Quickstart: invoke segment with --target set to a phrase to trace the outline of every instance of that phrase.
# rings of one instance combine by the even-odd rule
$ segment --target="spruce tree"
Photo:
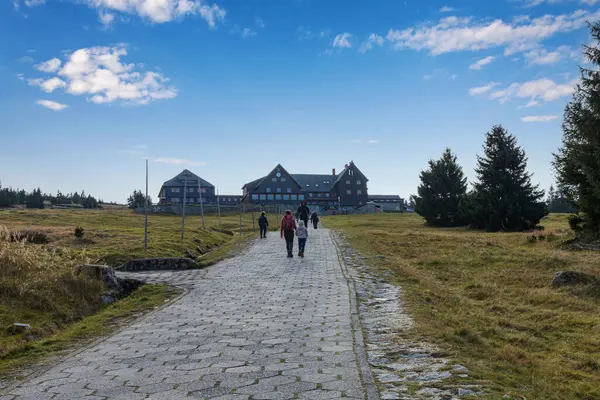
[[[538,224],[542,217],[548,214],[547,207],[543,200],[544,191],[531,184],[531,175],[526,171],[527,165],[527,158],[524,151],[517,144],[516,138],[508,133],[503,127],[498,125],[493,127],[486,137],[483,157],[478,156],[478,165],[475,171],[478,180],[474,185],[473,193],[469,195],[461,208],[461,214],[466,214],[472,227],[492,231],[520,231],[532,229]]]
[[[436,226],[459,226],[464,224],[458,216],[458,208],[462,198],[466,194],[467,184],[467,180],[463,173],[462,168],[458,163],[455,156],[448,147],[439,160],[429,160],[429,169],[421,172],[420,176],[421,184],[418,188],[418,196],[411,196],[415,204],[415,211],[425,219],[427,223]]]
[[[600,237],[600,71],[600,49],[595,46],[584,46],[584,54],[593,66],[591,69],[581,68],[581,76],[580,83],[576,86],[572,101],[566,107],[564,114],[562,146],[554,156],[553,165],[557,175],[557,179],[568,202],[580,211],[579,215],[571,220],[571,227],[581,233],[594,239]],[[600,43],[600,22],[596,22],[590,26],[592,36],[596,43]]]

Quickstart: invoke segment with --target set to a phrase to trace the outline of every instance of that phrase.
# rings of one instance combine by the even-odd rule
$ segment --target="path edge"
[[[328,234],[333,242],[341,269],[349,290],[349,297],[351,312],[351,320],[354,337],[355,352],[357,359],[357,363],[360,370],[361,378],[363,384],[366,390],[366,400],[380,400],[379,391],[372,374],[371,368],[368,362],[367,355],[363,333],[363,329],[358,306],[354,278],[353,280],[347,265],[341,255],[341,250],[338,242],[335,236],[329,229]]]

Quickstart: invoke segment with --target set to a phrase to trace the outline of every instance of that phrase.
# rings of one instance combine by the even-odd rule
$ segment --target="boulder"
[[[560,271],[556,273],[556,274],[552,282],[552,287],[558,287],[572,285],[582,285],[589,284],[595,282],[598,278],[581,272],[567,271]]]

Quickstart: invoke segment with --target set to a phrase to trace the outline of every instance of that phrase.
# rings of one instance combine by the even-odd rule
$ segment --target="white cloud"
[[[260,29],[265,28],[266,25],[263,19],[259,18],[255,18],[255,23]]]
[[[318,31],[314,31],[309,27],[305,27],[301,25],[297,28],[298,41],[302,41],[304,40],[321,39],[330,37],[331,33],[329,29],[323,29]]]
[[[241,33],[241,37],[244,38],[250,37],[252,36],[256,36],[257,34],[257,32],[253,31],[249,28],[244,28]]]
[[[483,94],[488,92],[498,85],[500,84],[496,82],[491,82],[488,84],[483,86],[471,88],[468,93],[472,96]]]
[[[540,42],[558,33],[571,31],[585,27],[587,21],[594,21],[600,19],[600,11],[591,12],[584,10],[579,10],[570,14],[554,15],[546,15],[533,19],[526,16],[517,17],[508,22],[498,19],[491,21],[484,20],[476,21],[471,18],[448,17],[440,20],[437,24],[427,24],[402,30],[390,29],[385,38],[392,43],[395,49],[427,50],[433,55],[462,51],[474,51],[497,47],[504,47],[507,54],[529,50],[538,47]]]
[[[55,111],[60,111],[68,107],[67,105],[60,103],[48,100],[37,100],[36,103],[42,106],[52,110]]]
[[[42,63],[35,66],[36,69],[43,72],[48,72],[48,73],[57,71],[61,65],[61,60],[57,58],[53,58],[51,59],[46,61]]]
[[[199,166],[204,166],[208,164],[205,162],[191,161],[186,159],[174,158],[159,157],[154,159],[155,162],[162,163],[178,165]]]
[[[443,68],[439,69],[437,69],[432,72],[434,73],[424,75],[422,78],[424,81],[428,81],[435,78],[445,78],[449,80],[454,80],[459,76],[455,74],[450,74],[448,70]]]
[[[492,56],[488,56],[484,58],[477,61],[471,65],[470,65],[469,69],[472,70],[480,70],[485,66],[491,63],[496,59]]]
[[[577,1],[575,0],[522,0],[524,4],[524,7],[528,8],[538,6],[545,3],[552,4],[554,4],[570,2]],[[600,2],[600,0],[577,0],[579,3],[587,5],[592,6],[599,2]]]
[[[576,79],[565,83],[559,84],[547,78],[522,83],[513,83],[506,88],[490,94],[490,99],[497,100],[502,104],[507,102],[514,98],[526,98],[530,100],[525,107],[531,107],[539,105],[543,102],[549,102],[554,101],[560,98],[572,95],[575,86],[579,81]]]
[[[78,2],[99,10],[99,17],[102,23],[102,15],[113,15],[106,12],[110,11],[113,13],[118,12],[137,16],[155,23],[164,23],[188,16],[198,15],[208,23],[209,27],[214,28],[218,22],[224,21],[226,14],[225,10],[215,3],[207,5],[205,0],[80,0]],[[26,0],[25,4],[29,7],[43,4],[46,0]]]
[[[18,59],[19,62],[31,64],[32,63],[35,61],[31,56],[23,56]]]
[[[39,79],[28,79],[29,85],[35,86],[39,86],[44,92],[50,93],[59,88],[63,88],[68,85],[61,79],[57,77],[54,77],[47,80]]]
[[[362,140],[358,139],[355,139],[351,140],[351,143],[354,143],[358,144],[362,143]]]
[[[447,6],[444,6],[439,9],[440,14],[441,13],[446,13],[455,11],[455,8]]]
[[[379,35],[372,33],[371,33],[366,41],[362,43],[359,49],[359,52],[364,53],[368,52],[369,51],[373,48],[373,45],[378,45],[376,46],[382,47],[385,41],[385,38]]]
[[[51,60],[39,65],[51,65],[45,71],[55,71],[56,76],[46,80],[42,79],[28,79],[29,84],[39,86],[46,92],[51,92],[59,88],[72,95],[86,95],[89,101],[97,104],[119,102],[123,104],[147,104],[152,101],[162,99],[168,99],[176,97],[178,91],[172,86],[168,86],[168,80],[161,73],[150,71],[144,71],[142,64],[125,64],[120,59],[128,54],[124,46],[118,47],[101,47],[83,48],[66,55],[67,58],[60,69],[56,70],[55,66],[61,64]]]
[[[351,34],[346,32],[347,33],[343,33],[336,35],[333,41],[332,46],[335,48],[351,48],[352,46],[351,40],[352,36]]]
[[[535,49],[525,53],[525,57],[529,65],[545,65],[554,64],[566,57],[577,58],[579,53],[573,51],[569,46],[560,46],[554,51],[549,51],[545,49]]]
[[[426,81],[428,81],[434,78],[434,75],[432,74],[428,74],[430,75],[424,75],[422,79]]]
[[[370,144],[377,144],[381,141],[380,140],[370,139],[372,140],[368,140],[367,143]]]
[[[556,115],[547,115],[545,116],[530,116],[522,117],[521,120],[523,122],[548,122],[556,119],[559,117]]]
[[[115,19],[115,15],[111,13],[100,11],[98,15],[99,16],[99,20],[104,27],[110,27],[113,23]]]

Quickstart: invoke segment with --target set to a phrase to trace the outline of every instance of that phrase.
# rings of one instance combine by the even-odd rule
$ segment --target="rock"
[[[109,288],[114,289],[119,289],[119,283],[115,273],[112,267],[105,265],[101,265],[87,264],[77,266],[75,272],[77,274],[84,274],[89,277],[93,279],[102,279]]]
[[[470,396],[475,394],[475,392],[471,390],[462,388],[459,388],[458,391],[458,396],[462,397],[463,396]]]
[[[232,236],[235,234],[232,231],[223,229],[221,230],[217,229],[219,228],[211,227],[210,229],[215,232],[217,232],[225,234]]]
[[[105,305],[113,303],[117,301],[117,296],[115,293],[109,292],[110,293],[106,293],[101,296],[100,299],[102,305]]]
[[[557,272],[552,282],[552,287],[558,287],[570,285],[587,284],[595,282],[597,279],[596,277],[579,272],[569,271],[561,271]]]
[[[139,271],[162,270],[176,270],[195,269],[199,269],[199,265],[193,260],[189,258],[150,258],[148,259],[139,259],[131,260],[119,267],[119,271]]]
[[[200,244],[201,242],[201,240],[197,238],[193,239],[193,240],[196,244]]]

